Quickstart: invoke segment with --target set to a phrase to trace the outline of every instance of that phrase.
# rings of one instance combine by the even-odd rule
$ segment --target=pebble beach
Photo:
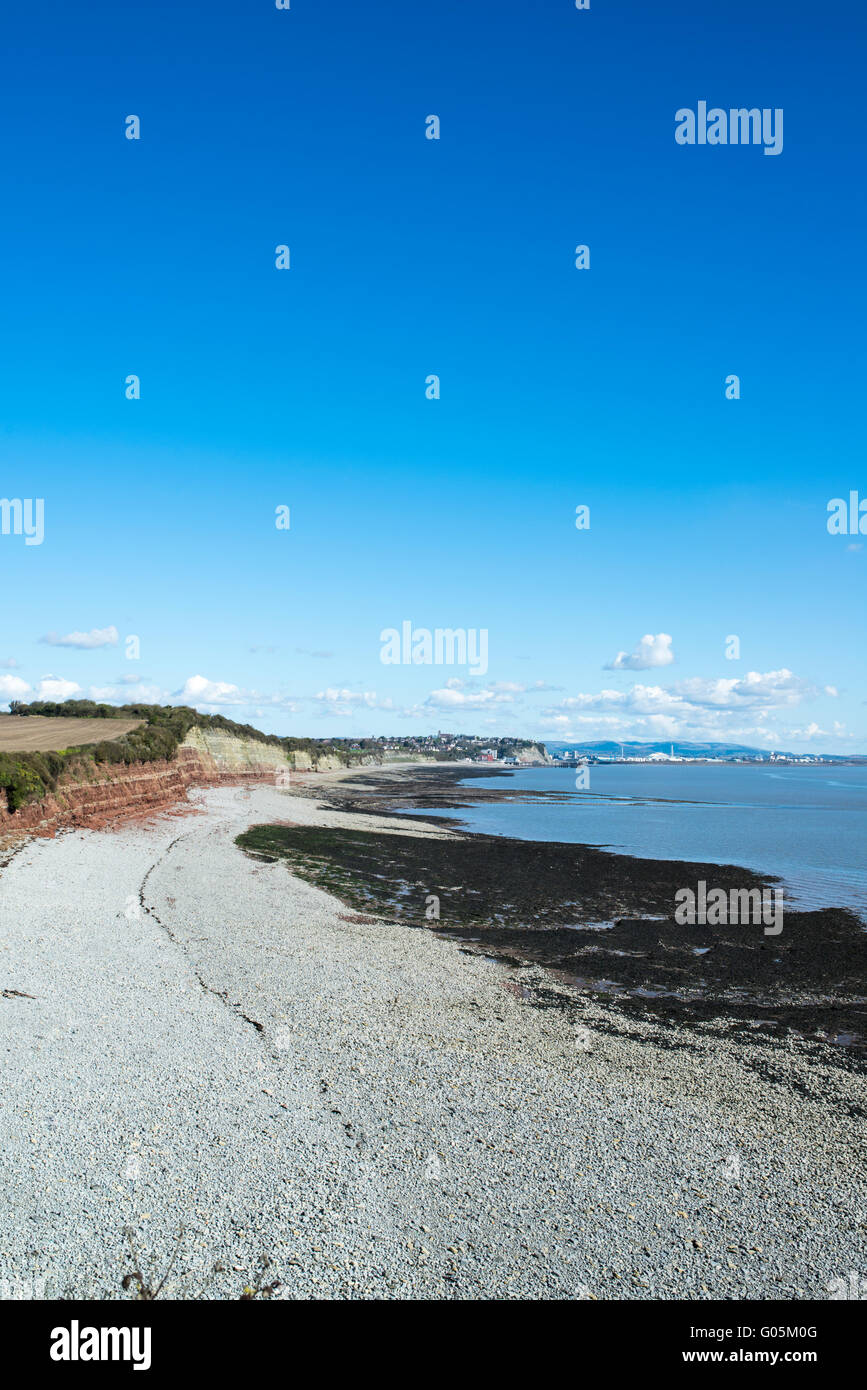
[[[828,1299],[836,1282],[863,1267],[866,1224],[863,1072],[829,1045],[802,1038],[734,1035],[721,1018],[690,1026],[618,1012],[615,1001],[569,995],[537,965],[519,968],[465,949],[445,934],[365,916],[289,872],[284,862],[258,862],[236,846],[234,837],[256,824],[346,825],[403,835],[449,836],[436,825],[330,809],[314,793],[341,774],[325,774],[300,787],[217,788],[191,793],[192,812],[108,831],[72,830],[15,845],[0,871],[0,1047],[3,1099],[0,1140],[0,1297],[129,1299],[132,1270],[170,1299],[237,1299],[252,1286],[281,1299]]]

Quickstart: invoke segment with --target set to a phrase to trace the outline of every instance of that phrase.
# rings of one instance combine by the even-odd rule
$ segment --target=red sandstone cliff
[[[206,740],[199,730],[194,730],[171,761],[156,761],[129,765],[117,764],[96,765],[89,780],[62,779],[53,795],[22,807],[14,813],[0,807],[0,833],[19,831],[52,835],[59,827],[72,826],[102,828],[111,823],[158,812],[185,801],[189,786],[235,785],[276,780],[279,770],[289,770],[280,750],[271,745],[234,739]]]

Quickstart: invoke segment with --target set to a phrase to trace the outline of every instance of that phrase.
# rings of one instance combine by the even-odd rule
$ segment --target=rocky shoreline
[[[737,866],[640,859],[578,844],[516,840],[501,836],[462,833],[455,819],[418,812],[417,806],[459,808],[469,801],[526,798],[508,787],[467,789],[457,784],[472,776],[490,777],[489,770],[437,768],[352,774],[328,790],[327,804],[351,818],[346,827],[257,827],[240,838],[241,847],[265,859],[285,859],[292,872],[342,898],[357,911],[373,913],[404,925],[444,931],[473,948],[507,961],[542,966],[571,988],[616,999],[619,1007],[649,1016],[668,1015],[684,1021],[722,1017],[747,1031],[790,1028],[862,1052],[867,1044],[867,931],[850,910],[788,911],[780,937],[765,936],[760,925],[681,926],[672,917],[677,889],[703,879],[710,889],[757,888],[775,881]],[[416,824],[423,821],[450,833],[429,838],[352,827],[352,817],[390,818],[409,809]],[[430,897],[436,898],[436,919],[431,919]],[[538,792],[538,797],[560,799],[557,793]]]

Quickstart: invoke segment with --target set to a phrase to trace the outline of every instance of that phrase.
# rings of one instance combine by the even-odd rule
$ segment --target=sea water
[[[476,787],[557,793],[557,800],[526,799],[482,804],[458,810],[430,809],[457,818],[468,831],[541,841],[566,841],[598,846],[612,852],[650,858],[733,864],[782,879],[788,904],[804,907],[849,906],[867,919],[867,766],[784,766],[717,763],[713,764],[590,764],[588,788],[580,789],[578,770],[542,767],[512,770],[507,777],[472,778],[460,785],[470,804]]]

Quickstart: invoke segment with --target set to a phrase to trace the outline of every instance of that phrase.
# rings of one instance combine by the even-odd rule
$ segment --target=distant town
[[[404,758],[431,757],[441,761],[468,761],[482,763],[499,763],[504,766],[519,766],[523,764],[549,765],[552,760],[543,743],[517,738],[499,738],[438,732],[437,734],[419,735],[398,738],[387,736],[359,740],[349,743],[349,752],[362,753],[374,750],[391,759]]]

